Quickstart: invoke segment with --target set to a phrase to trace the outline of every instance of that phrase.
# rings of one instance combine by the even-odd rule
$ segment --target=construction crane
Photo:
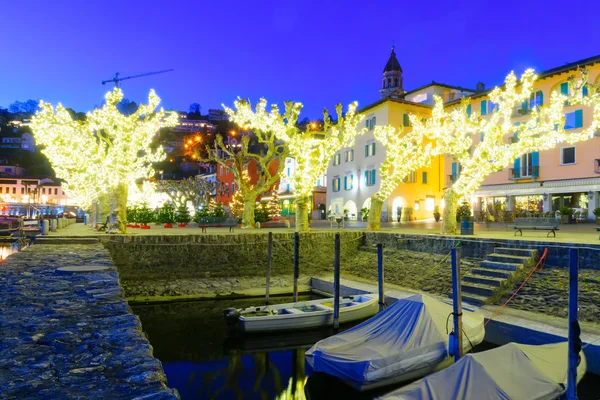
[[[151,75],[164,73],[174,71],[173,69],[167,69],[165,70],[164,70],[153,72],[146,73],[132,76],[122,77],[124,78],[119,78],[119,72],[115,73],[115,77],[113,79],[102,81],[103,85],[110,82],[114,82],[115,83],[115,87],[119,87],[119,82],[125,80]]]

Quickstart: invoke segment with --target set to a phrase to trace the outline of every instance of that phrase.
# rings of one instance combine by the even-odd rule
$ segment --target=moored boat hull
[[[310,329],[329,326],[333,326],[333,298],[324,299],[268,306],[260,307],[252,307],[241,310],[229,309],[224,312],[225,320],[230,327],[248,333],[286,331],[300,329]],[[340,298],[339,323],[342,324],[369,318],[378,312],[377,295],[371,294],[365,294]]]

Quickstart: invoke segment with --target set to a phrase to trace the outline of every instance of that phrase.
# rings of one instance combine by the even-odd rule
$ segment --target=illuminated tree
[[[459,108],[444,112],[441,99],[436,97],[433,117],[423,122],[412,115],[413,131],[420,132],[436,140],[441,140],[446,149],[446,153],[460,162],[461,169],[459,177],[444,193],[445,204],[442,233],[456,234],[456,207],[458,199],[476,191],[487,176],[507,166],[522,155],[532,152],[550,149],[562,142],[574,143],[589,139],[600,127],[600,93],[597,87],[587,83],[587,71],[582,71],[582,77],[577,81],[573,78],[569,80],[574,95],[568,97],[557,92],[552,93],[549,104],[533,108],[528,119],[515,126],[512,120],[512,116],[516,107],[529,100],[534,90],[533,85],[537,77],[532,70],[526,70],[519,82],[514,73],[508,74],[503,87],[496,87],[489,95],[489,100],[497,106],[488,118],[484,118],[474,112],[468,117],[467,108],[470,100],[464,100]],[[593,107],[593,120],[588,128],[577,133],[565,132],[563,108],[566,100],[571,104],[580,104]],[[587,86],[588,96],[581,96],[583,84]],[[472,138],[476,135],[484,139],[475,145]]]
[[[416,170],[427,166],[433,157],[439,155],[442,148],[431,143],[426,143],[426,139],[421,131],[399,130],[389,125],[375,127],[374,137],[383,144],[386,150],[386,157],[380,168],[381,184],[380,189],[371,196],[371,202],[368,219],[368,230],[378,231],[380,227],[382,208],[384,202],[407,175]]]
[[[242,228],[253,228],[255,224],[254,213],[256,199],[271,188],[279,179],[284,166],[283,160],[287,157],[288,150],[285,144],[276,141],[275,135],[270,131],[259,131],[254,132],[257,144],[250,149],[250,136],[246,135],[242,136],[240,143],[234,146],[224,143],[222,135],[217,135],[214,143],[214,147],[206,146],[207,157],[202,161],[215,162],[234,175],[234,180],[243,200],[244,206],[242,217]],[[251,162],[256,162],[257,181],[253,182],[248,175],[248,167]],[[231,117],[236,120],[240,118],[237,111],[226,108]],[[278,167],[272,172],[274,166]]]
[[[324,122],[323,131],[310,130],[304,131],[298,128],[297,123],[302,103],[285,102],[285,112],[281,115],[277,104],[272,104],[270,113],[266,111],[267,103],[266,99],[261,99],[257,105],[255,112],[247,101],[239,100],[235,102],[236,112],[225,107],[226,111],[231,115],[231,119],[239,125],[249,127],[258,132],[273,132],[276,138],[286,143],[290,156],[296,160],[297,166],[292,177],[296,199],[296,231],[309,231],[308,211],[310,200],[310,196],[317,180],[322,176],[327,168],[329,161],[340,148],[352,146],[357,135],[361,134],[364,130],[357,131],[356,127],[363,117],[356,113],[357,102],[350,104],[346,113],[342,114],[342,105],[338,104],[336,108],[338,119],[335,124],[331,121],[328,111],[324,109]]]
[[[229,209],[231,216],[236,218],[239,219],[241,218],[243,213],[244,207],[243,199],[240,191],[236,191],[233,195],[229,204]]]
[[[141,104],[135,112],[125,116],[119,111],[118,104],[123,98],[123,93],[118,87],[106,94],[103,107],[88,113],[84,121],[74,120],[65,108],[59,104],[55,113],[51,104],[40,102],[40,110],[32,119],[32,128],[36,141],[44,146],[43,152],[49,159],[59,178],[64,179],[72,192],[89,201],[98,193],[107,193],[110,199],[112,224],[122,233],[126,233],[126,209],[128,198],[129,186],[138,179],[151,178],[155,173],[152,164],[166,157],[161,146],[153,147],[153,139],[161,127],[174,126],[177,122],[177,115],[173,113],[167,117],[163,109],[157,110],[160,100],[154,91],[150,91],[148,104]],[[73,160],[66,160],[65,153],[72,154],[80,151],[84,153],[75,157],[78,166],[73,165]],[[91,190],[85,189],[89,185],[93,185]]]
[[[269,201],[267,203],[267,208],[270,219],[277,219],[281,216],[282,212],[282,209],[279,197],[277,190],[273,190],[271,193],[271,197]]]
[[[189,201],[191,202],[194,209],[196,211],[200,209],[200,207],[208,205],[213,193],[220,187],[219,182],[208,180],[198,176],[196,177],[191,177],[177,181],[166,180],[159,182],[158,186],[160,191],[168,196],[177,207],[184,205]]]

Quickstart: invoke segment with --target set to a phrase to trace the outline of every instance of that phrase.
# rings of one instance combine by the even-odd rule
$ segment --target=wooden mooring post
[[[294,265],[293,278],[293,302],[297,302],[298,290],[299,266],[299,233],[295,231],[294,236],[294,257],[293,261]]]
[[[385,304],[384,285],[383,287],[384,281],[383,254],[383,244],[377,244],[378,268],[378,281],[379,303],[379,309],[380,313],[383,309]]]
[[[336,232],[335,236],[334,251],[334,304],[333,325],[334,329],[339,329],[339,318],[340,296],[340,234]]]
[[[272,247],[272,232],[269,232],[268,235],[267,261],[266,270],[266,288],[265,305],[269,305],[269,297],[270,281],[271,269]]]
[[[454,357],[456,363],[462,356],[463,351],[462,316],[461,276],[460,265],[460,255],[456,247],[451,249],[452,269],[452,289],[453,301],[454,339],[455,340]]]
[[[568,315],[569,326],[568,335],[568,362],[567,391],[566,396],[567,400],[577,400],[577,368],[580,362],[580,357],[579,352],[581,351],[580,326],[578,320],[578,283],[579,261],[578,249],[572,247],[569,251],[570,258],[569,275],[569,292]]]

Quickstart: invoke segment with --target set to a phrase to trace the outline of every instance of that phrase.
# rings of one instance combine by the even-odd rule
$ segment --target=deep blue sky
[[[318,118],[323,107],[358,100],[361,107],[378,99],[381,75],[393,41],[404,72],[404,88],[409,90],[433,81],[471,87],[481,80],[488,86],[499,84],[510,70],[520,73],[528,66],[544,70],[600,53],[600,1],[504,1],[447,1],[373,1],[358,0],[336,1],[182,1],[32,0],[3,2],[0,11],[1,62],[0,67],[0,106],[6,107],[15,100],[41,99],[85,111],[100,103],[107,88],[99,83],[118,71],[123,76],[170,68],[175,72],[123,82],[126,97],[137,101],[144,100],[151,87],[162,97],[165,107],[186,110],[191,102],[201,103],[203,112],[230,103],[238,96],[254,99],[264,96],[270,101],[298,100],[306,104],[302,116]]]

